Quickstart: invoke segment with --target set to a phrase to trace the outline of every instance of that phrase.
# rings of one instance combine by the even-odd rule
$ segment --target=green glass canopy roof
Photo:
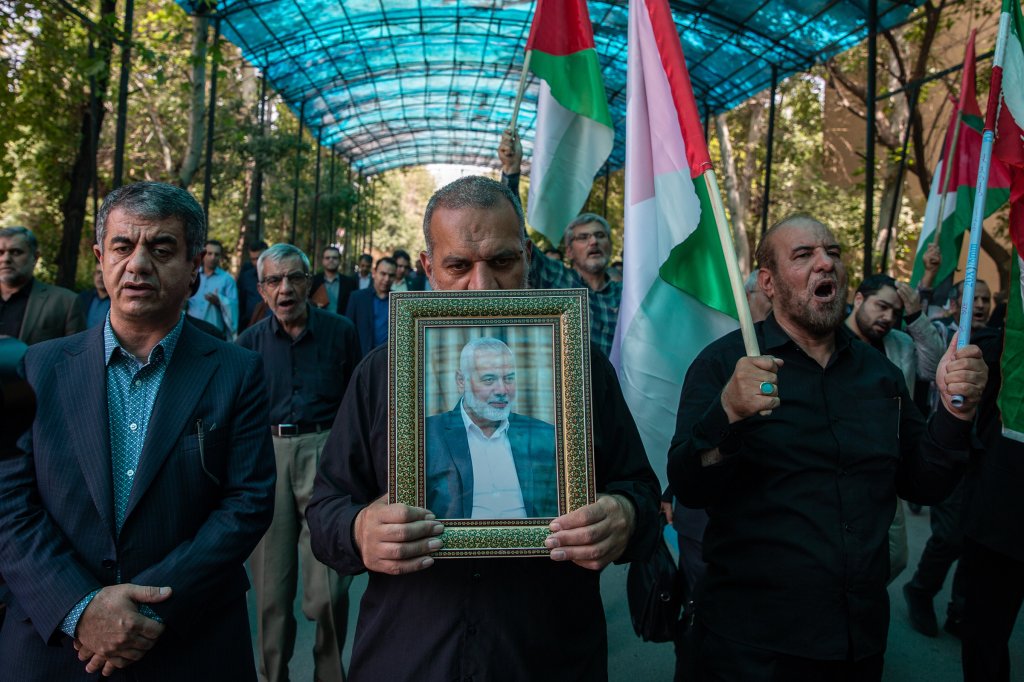
[[[438,163],[496,166],[496,148],[502,131],[510,121],[536,0],[224,0],[218,3],[222,34],[241,49],[245,58],[267,75],[268,81],[323,145],[340,153],[357,170],[369,175],[398,167]],[[805,70],[865,39],[869,0],[671,0],[670,4],[688,62],[699,108],[710,115],[727,110],[770,86],[774,64],[780,78]],[[618,169],[624,162],[628,0],[590,0],[588,4],[616,135],[609,168]],[[531,75],[518,118],[527,161],[533,139],[537,85]],[[877,0],[880,28],[901,23],[922,0],[900,2]],[[177,0],[190,13],[196,6],[193,0]]]

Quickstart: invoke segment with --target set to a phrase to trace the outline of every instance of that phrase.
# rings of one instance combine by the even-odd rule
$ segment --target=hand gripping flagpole
[[[961,299],[961,308],[958,335],[957,350],[961,349],[970,343],[974,296],[989,175],[994,139],[994,131],[1001,100],[1001,84],[1006,41],[1009,29],[1010,15],[1004,12],[1001,14],[988,99],[972,216],[969,247],[966,264],[964,284]],[[964,405],[964,395],[954,395],[951,401],[956,408]]]

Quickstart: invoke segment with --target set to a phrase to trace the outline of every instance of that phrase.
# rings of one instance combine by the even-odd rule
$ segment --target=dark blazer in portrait
[[[376,296],[376,292],[372,285],[365,289],[354,291],[351,295],[344,315],[352,321],[355,326],[360,346],[360,357],[364,356],[375,347],[374,338],[374,300]]]
[[[67,289],[46,284],[34,278],[27,303],[18,339],[29,345],[78,333],[86,328],[85,313],[82,309],[77,294]]]
[[[255,674],[245,595],[249,585],[243,564],[272,521],[275,473],[261,356],[220,341],[185,324],[155,401],[122,528],[116,535],[103,336],[103,326],[29,348],[25,362],[27,377],[39,398],[38,413],[29,438],[22,439],[26,454],[0,459],[0,570],[13,593],[0,639],[2,678],[27,682],[92,680],[60,626],[67,613],[91,591],[120,582],[173,588],[169,600],[151,606],[167,627],[154,647],[126,670],[126,680],[255,680]],[[202,419],[203,438],[196,432]]]
[[[442,519],[470,518],[473,505],[473,472],[468,440],[460,403],[453,410],[427,418],[425,423],[426,455],[426,507]],[[546,422],[523,415],[512,413],[509,417],[508,438],[522,492],[527,518],[558,517],[555,433],[554,426]]]
[[[338,301],[336,309],[332,311],[340,315],[345,315],[348,305],[349,298],[352,293],[359,290],[359,281],[357,276],[348,276],[339,274],[339,290]],[[311,298],[325,282],[323,270],[314,275],[309,291]]]

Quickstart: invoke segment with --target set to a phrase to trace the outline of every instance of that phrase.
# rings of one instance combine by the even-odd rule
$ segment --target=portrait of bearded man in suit
[[[455,379],[460,399],[450,411],[427,418],[425,427],[426,449],[426,506],[439,518],[503,519],[553,517],[558,515],[555,431],[553,424],[513,411],[516,395],[516,359],[510,348],[499,339],[485,336],[470,341],[463,347]]]

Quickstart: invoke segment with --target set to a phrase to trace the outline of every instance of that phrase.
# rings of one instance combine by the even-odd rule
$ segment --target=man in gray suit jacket
[[[76,333],[86,328],[85,318],[76,294],[64,288],[46,284],[34,278],[33,273],[39,254],[38,242],[34,234],[25,227],[10,227],[0,229],[0,335],[16,337],[28,345]]]
[[[516,369],[514,356],[506,344],[496,338],[480,337],[468,343],[462,348],[456,382],[462,398],[453,410],[427,418],[425,427],[426,449],[426,507],[439,518],[484,518],[491,519],[553,517],[558,515],[555,431],[552,424],[510,411],[516,396]]]
[[[137,183],[111,192],[97,216],[97,255],[112,302],[108,322],[82,333],[30,347],[25,360],[26,374],[39,399],[37,418],[17,451],[0,459],[0,568],[13,596],[0,638],[4,678],[27,681],[90,680],[122,670],[133,680],[255,680],[245,596],[248,586],[243,563],[271,522],[275,475],[261,360],[256,353],[217,340],[184,323],[182,311],[207,235],[202,209],[185,190],[157,183]]]

